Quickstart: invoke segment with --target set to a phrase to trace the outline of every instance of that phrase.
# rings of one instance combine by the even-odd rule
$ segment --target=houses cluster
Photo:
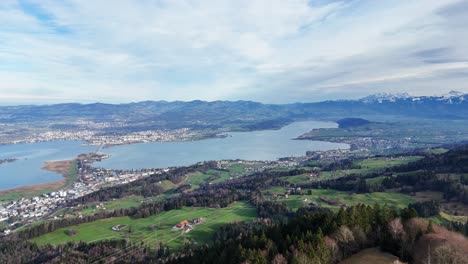
[[[20,200],[12,201],[0,207],[0,222],[9,220],[10,226],[13,226],[19,223],[31,222],[32,221],[47,217],[62,207],[66,205],[67,201],[73,199],[86,195],[99,189],[99,187],[78,182],[76,182],[70,188],[57,191],[30,198],[21,198]]]
[[[128,183],[149,175],[154,173],[158,173],[160,170],[130,171],[123,170],[116,172],[98,168],[93,168],[86,166],[79,166],[79,181],[75,182],[71,187],[57,191],[30,198],[25,198],[7,203],[0,207],[0,222],[7,221],[12,226],[35,221],[49,217],[53,213],[66,205],[67,201],[75,199],[96,191],[105,186],[113,186]]]
[[[289,194],[287,193],[282,194],[278,193],[275,193],[271,195],[273,196],[271,197],[276,198],[285,198],[285,199],[289,198]]]
[[[91,139],[96,132],[89,130],[75,130],[71,131],[67,130],[48,130],[46,131],[36,131],[24,135],[20,134],[14,138],[8,137],[2,140],[1,139],[1,143],[10,144],[26,143],[45,142],[50,141],[69,140],[73,141],[74,140],[85,140]]]
[[[188,227],[190,227],[190,225],[189,221],[185,220],[175,225],[176,230],[177,229],[180,229]]]
[[[198,135],[193,132],[188,128],[180,128],[182,129],[168,130],[153,130],[133,132],[127,134],[117,135],[113,134],[105,135],[100,134],[94,136],[87,140],[90,145],[120,145],[136,143],[153,142],[183,141],[190,140]]]
[[[175,225],[172,229],[175,230],[182,230],[187,233],[195,227],[193,226],[200,224],[204,222],[204,219],[202,218],[196,218],[189,221],[188,220],[184,220]]]
[[[57,192],[52,195],[39,196],[31,198],[21,198],[20,200],[14,201],[8,204],[3,206],[0,210],[0,221],[5,221],[11,218],[14,219],[13,223],[10,223],[11,226],[15,225],[16,223],[26,221],[30,219],[39,218],[48,215],[56,210],[61,204],[65,203],[66,195]]]
[[[290,195],[302,195],[302,188],[300,187],[293,187],[291,188],[287,188],[285,192],[283,193],[273,193],[272,196],[274,198],[285,198],[285,199],[289,198]]]
[[[107,134],[103,133],[104,129],[111,127],[124,127],[125,123],[116,122],[111,124],[107,122],[98,123],[90,121],[78,121],[69,125],[76,125],[80,129],[73,129],[63,128],[50,130],[52,129],[35,128],[26,130],[24,133],[0,133],[0,143],[7,144],[29,143],[68,140],[72,141],[76,140],[81,141],[86,141],[90,145],[117,145],[146,142],[167,141],[187,141],[200,136],[200,131],[193,131],[188,128],[183,128],[171,130],[150,130],[146,131],[130,132],[123,134]],[[0,126],[5,125],[0,123]]]
[[[347,156],[351,154],[349,149],[336,149],[338,150],[318,151],[310,151],[306,152],[306,156],[310,159],[318,160],[322,160],[335,161],[340,160],[347,157]]]
[[[398,149],[408,149],[412,147],[411,138],[393,139],[391,140],[380,138],[377,135],[373,137],[333,137],[327,138],[327,141],[344,143],[349,144],[352,151],[367,152],[374,149],[378,149],[382,150],[395,148]]]

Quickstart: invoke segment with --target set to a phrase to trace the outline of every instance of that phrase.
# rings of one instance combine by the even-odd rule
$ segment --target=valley
[[[375,208],[387,208],[401,213],[403,218],[407,208],[413,208],[415,214],[457,232],[466,232],[466,192],[461,196],[448,190],[464,179],[465,162],[450,165],[450,160],[464,157],[466,146],[449,149],[422,149],[411,154],[368,157],[343,156],[339,159],[324,152],[317,156],[311,156],[295,166],[285,166],[285,162],[271,166],[261,162],[237,160],[208,163],[185,167],[179,167],[128,183],[124,188],[117,186],[103,189],[69,202],[67,208],[54,213],[54,219],[36,223],[17,230],[19,236],[29,238],[40,245],[50,244],[63,245],[71,241],[93,244],[124,240],[130,243],[121,250],[134,250],[133,242],[143,246],[165,248],[179,252],[189,245],[196,248],[201,245],[215,246],[209,241],[219,236],[220,228],[236,225],[238,221],[253,225],[263,225],[262,219],[275,219],[288,218],[306,211],[327,210],[339,214],[362,207]],[[404,182],[408,174],[418,175],[418,167],[431,162],[436,174],[425,179],[425,185]],[[174,232],[173,227],[182,221],[203,218],[202,224]],[[451,180],[442,184],[437,174],[450,172]],[[122,255],[116,252],[101,256],[104,260]],[[363,256],[357,255],[352,258],[381,258],[377,256]],[[124,226],[123,230],[115,231],[111,228],[120,225]],[[426,207],[435,200],[434,207]]]
[[[468,27],[468,0],[418,1],[390,0],[236,0],[160,0],[78,1],[0,0],[0,264],[457,264],[468,264]]]
[[[34,258],[63,249],[84,253],[88,263],[109,263],[122,258],[129,262],[162,261],[168,263],[180,263],[202,256],[218,260],[209,250],[220,251],[225,259],[239,260],[270,259],[283,256],[300,261],[352,262],[360,261],[413,260],[423,253],[421,245],[455,236],[463,246],[444,245],[454,252],[454,258],[464,254],[468,226],[466,146],[468,124],[465,120],[440,117],[391,116],[367,112],[376,104],[394,104],[386,101],[371,102],[365,99],[354,103],[366,108],[360,118],[336,118],[332,113],[320,119],[338,122],[299,121],[305,116],[271,122],[254,117],[246,127],[237,126],[238,119],[227,127],[203,128],[205,135],[160,138],[150,130],[136,132],[131,129],[111,135],[100,134],[106,140],[72,137],[83,141],[40,142],[35,144],[70,146],[57,151],[39,149],[34,152],[25,152],[29,145],[5,145],[5,155],[15,154],[23,159],[2,166],[31,163],[37,164],[45,157],[70,157],[66,159],[47,158],[43,169],[65,176],[63,180],[0,192],[1,239],[25,246],[38,245],[27,254]],[[423,232],[419,236],[407,234],[398,238],[385,226],[394,224],[409,232]],[[190,133],[194,127],[169,129]],[[206,110],[205,102],[197,102],[197,107]],[[271,106],[253,104],[263,111]],[[304,244],[314,248],[313,253],[306,250]],[[103,254],[92,253],[99,247]],[[406,98],[401,104],[412,104]],[[295,225],[309,228],[294,229]],[[300,112],[309,107],[301,105]],[[295,237],[294,243],[287,233]]]

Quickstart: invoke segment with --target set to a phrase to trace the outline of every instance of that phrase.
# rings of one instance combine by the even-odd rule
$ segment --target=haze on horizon
[[[2,0],[0,4],[0,104],[83,102],[98,102],[119,103],[149,100],[250,100],[271,103],[282,103],[331,99],[352,99],[378,92],[410,93],[416,95],[440,94],[453,90],[468,92],[468,1],[452,0],[397,1],[383,0],[376,1],[368,0],[337,1],[331,0],[186,1],[172,0],[150,1],[99,1]]]

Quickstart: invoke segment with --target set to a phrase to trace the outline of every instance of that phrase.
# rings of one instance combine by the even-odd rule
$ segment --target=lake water
[[[13,158],[19,159],[16,162],[0,164],[0,190],[3,190],[30,185],[57,181],[63,179],[63,176],[58,174],[41,169],[44,165],[44,161],[73,159],[80,153],[93,152],[97,148],[94,146],[84,146],[80,141],[58,141],[54,142],[47,142],[7,145],[0,146],[0,159]]]
[[[308,121],[294,123],[279,130],[272,130],[229,133],[229,137],[187,142],[158,142],[123,145],[102,149],[103,153],[110,154],[111,158],[95,164],[95,166],[116,169],[161,168],[172,166],[189,165],[200,161],[230,159],[263,160],[274,160],[281,157],[304,155],[307,150],[326,150],[342,148],[348,148],[347,144],[292,139],[314,128],[332,128],[337,126],[335,123]],[[95,150],[96,146],[84,146],[80,141],[57,141],[50,142],[9,145],[0,146],[0,159],[13,158],[19,158],[17,162],[0,164],[0,190],[9,189],[29,185],[52,182],[62,179],[60,175],[40,169],[44,166],[44,161],[71,159],[82,153],[87,153]]]
[[[307,150],[328,150],[342,148],[348,148],[348,144],[343,144],[319,141],[299,140],[291,140],[298,136],[315,128],[335,128],[338,124],[327,122],[305,121],[307,122],[297,122],[284,127],[279,130],[270,130],[246,132],[234,132],[228,133],[229,137],[187,142],[159,142],[135,144],[114,147],[102,150],[106,153],[111,155],[111,158],[95,164],[97,166],[114,169],[141,168],[159,168],[192,164],[200,161],[230,159],[261,160],[274,160],[283,157],[304,155]]]

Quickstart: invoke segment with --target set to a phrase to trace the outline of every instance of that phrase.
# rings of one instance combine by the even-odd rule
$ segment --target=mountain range
[[[421,118],[450,119],[468,119],[468,94],[453,91],[445,95],[437,96],[411,96],[407,94],[376,94],[356,100],[347,100],[327,101],[311,103],[269,104],[247,101],[202,101],[198,100],[186,102],[178,101],[171,102],[163,101],[145,101],[136,103],[120,104],[106,104],[102,103],[86,104],[71,103],[50,105],[39,105],[5,106],[0,107],[0,122],[9,124],[20,123],[46,123],[54,126],[70,124],[91,122],[96,123],[110,122],[114,125],[107,126],[109,130],[124,129],[138,130],[153,129],[172,129],[184,127],[189,127],[193,129],[214,129],[226,127],[231,130],[249,130],[271,128],[277,128],[294,121],[310,119],[337,120],[344,117],[377,116],[385,115]]]

